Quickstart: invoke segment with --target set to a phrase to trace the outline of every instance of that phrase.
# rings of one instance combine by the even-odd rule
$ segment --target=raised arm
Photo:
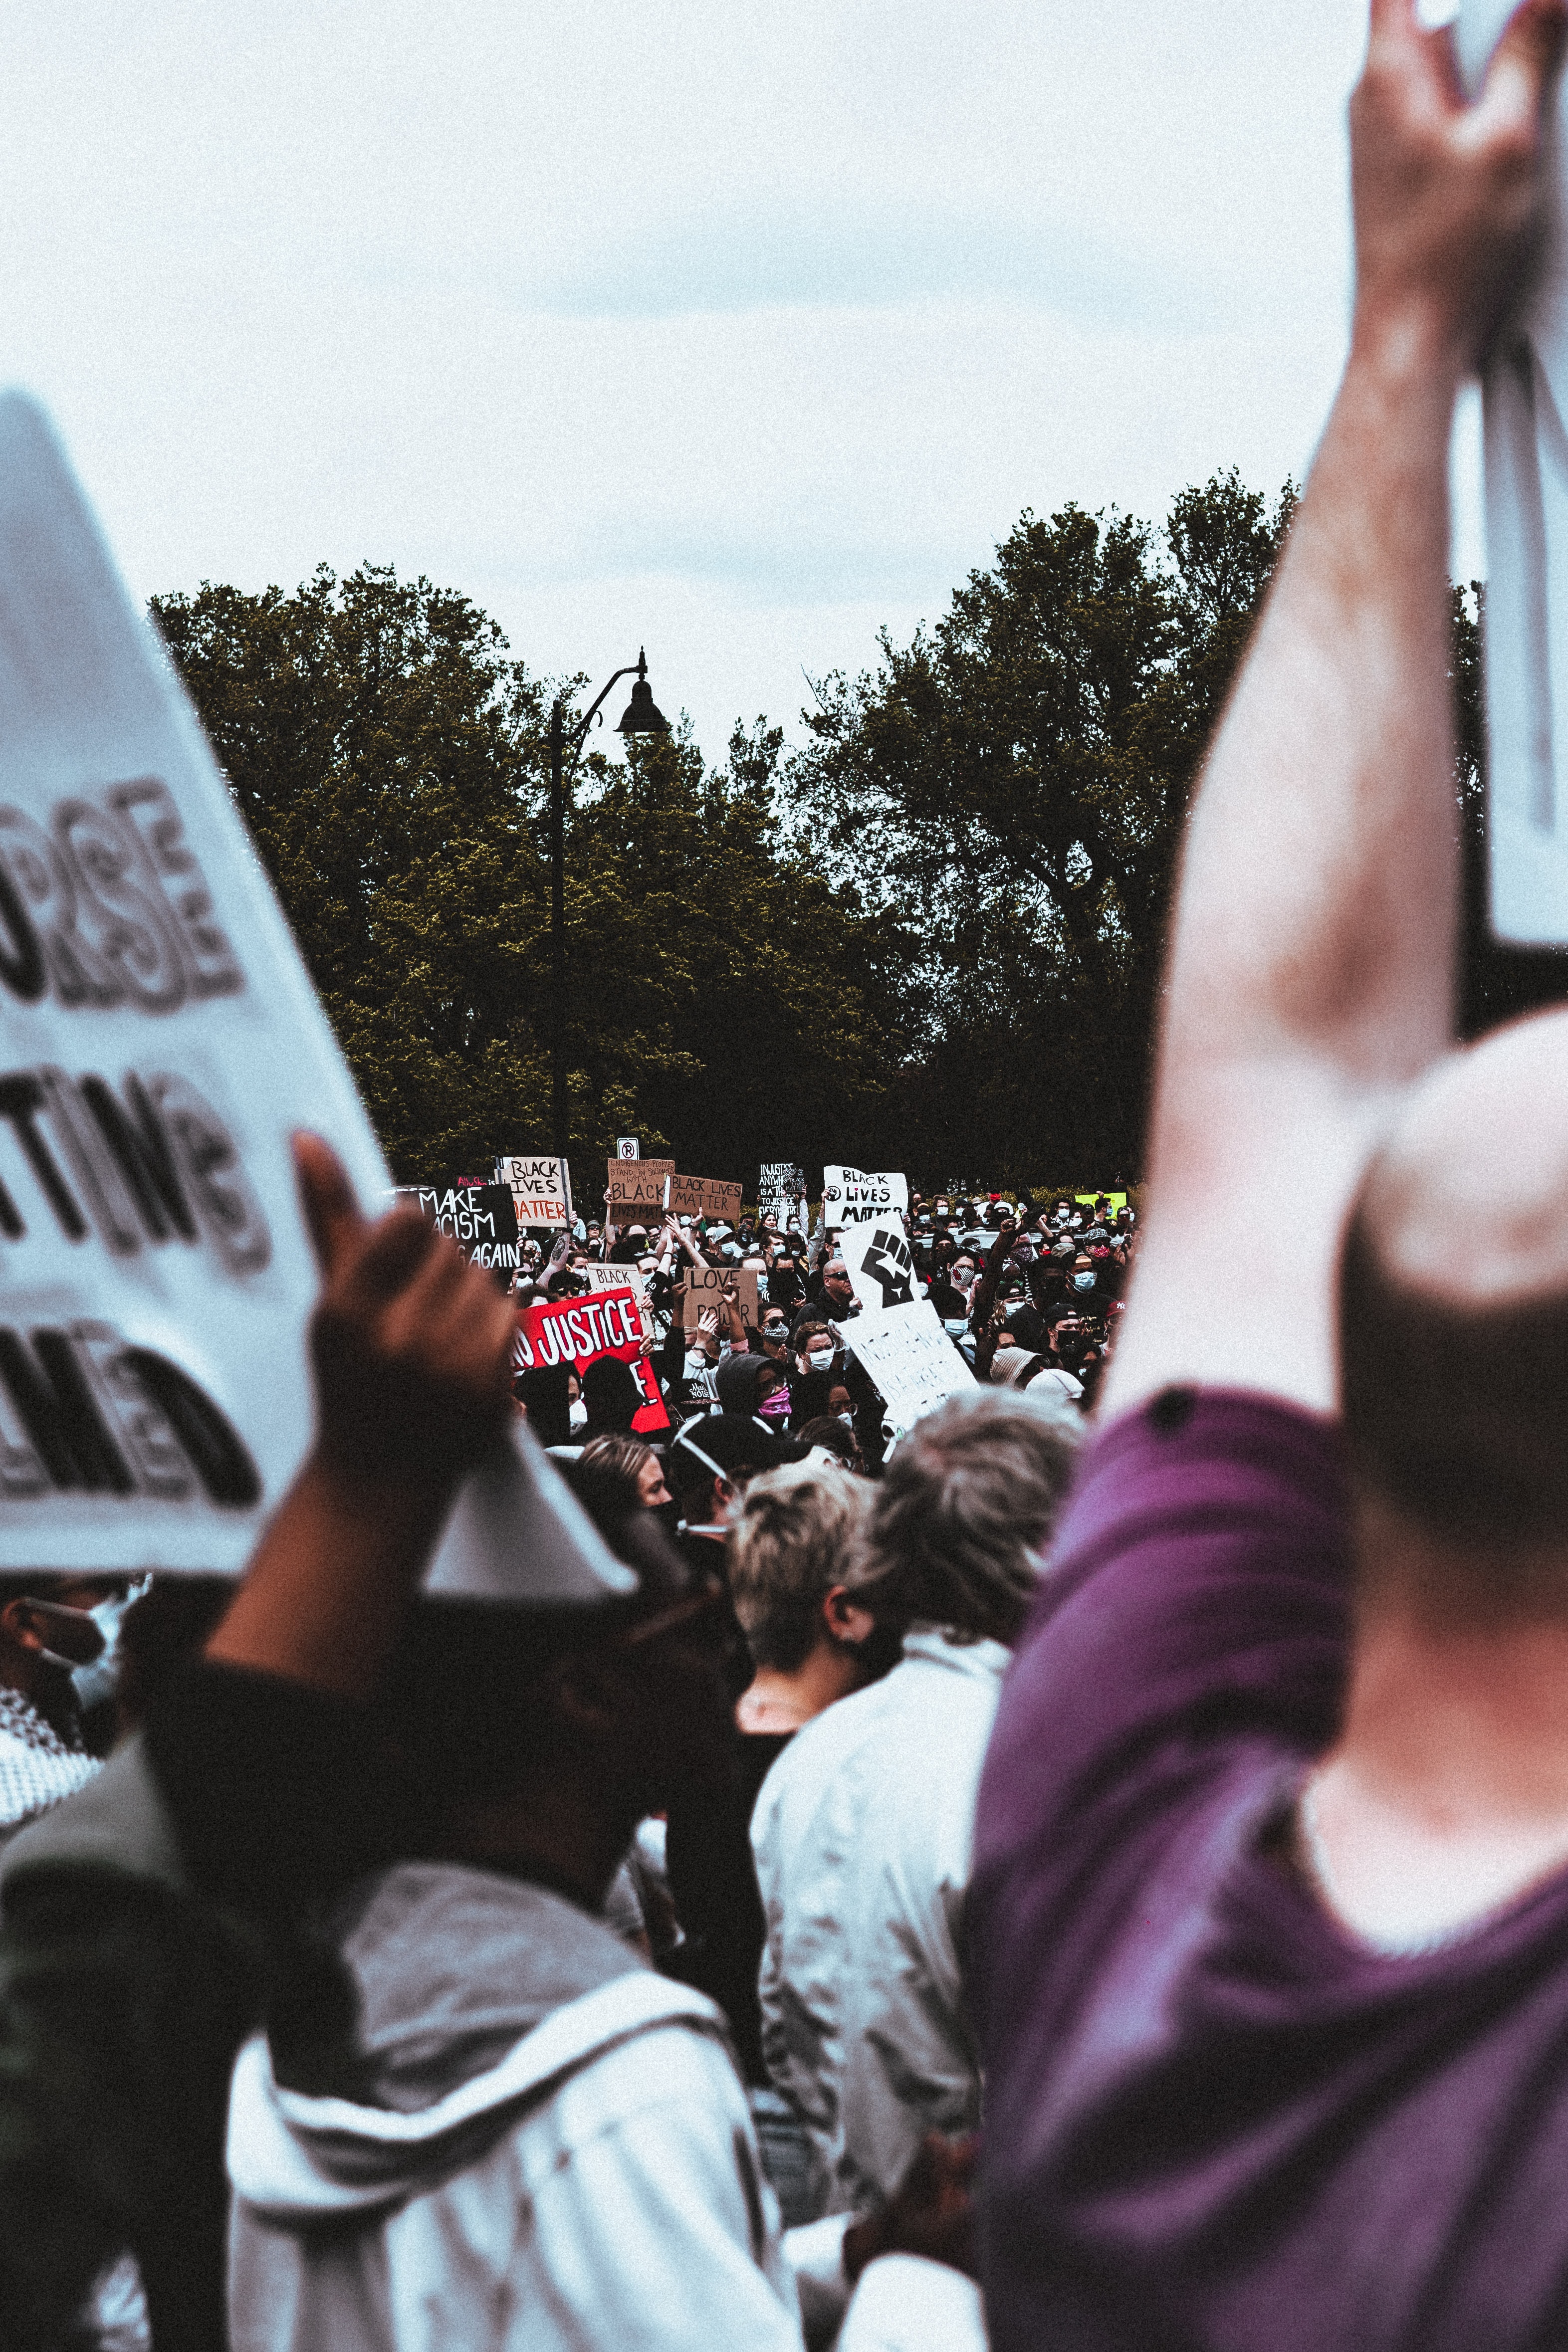
[[[243,1584],[206,1649],[209,1659],[357,1700],[369,1695],[462,1480],[506,1427],[513,1308],[490,1278],[411,1210],[398,1210],[374,1224],[363,1218],[342,1165],[321,1139],[304,1133],[294,1139],[301,1194],[322,1274],[322,1289],[310,1326],[320,1424],[313,1450],[260,1538]]]
[[[1544,107],[1563,45],[1563,0],[1531,0],[1513,16],[1474,108],[1458,97],[1448,34],[1421,31],[1412,0],[1373,0],[1368,59],[1350,110],[1357,283],[1346,372],[1260,622],[1210,753],[1189,824],[1174,916],[1151,1139],[1149,1198],[1136,1275],[1106,1394],[1118,1410],[1166,1382],[1194,1381],[1268,1390],[1325,1411],[1337,1402],[1331,1293],[1341,1232],[1359,1180],[1398,1095],[1450,1044],[1457,920],[1456,816],[1448,660],[1448,446],[1455,399],[1527,272],[1541,224]],[[1226,1265],[1226,1312],[1212,1312],[1214,1266]]]

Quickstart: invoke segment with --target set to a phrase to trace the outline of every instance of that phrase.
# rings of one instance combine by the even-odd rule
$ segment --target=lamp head
[[[647,681],[646,650],[640,648],[637,681],[632,688],[630,700],[616,730],[624,736],[668,734],[669,723],[654,704],[651,689]]]

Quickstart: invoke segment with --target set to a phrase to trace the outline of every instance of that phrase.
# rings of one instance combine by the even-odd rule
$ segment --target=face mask
[[[89,1664],[74,1668],[71,1678],[78,1703],[84,1711],[114,1695],[120,1670],[120,1633],[122,1621],[130,1608],[150,1589],[150,1577],[134,1581],[125,1595],[100,1601],[88,1612],[104,1636],[105,1649],[100,1659]]]
[[[580,1400],[569,1405],[569,1426],[574,1432],[585,1427],[588,1416],[586,1405]]]
[[[786,1417],[790,1408],[790,1401],[787,1390],[781,1390],[773,1392],[761,1402],[758,1409],[761,1415],[772,1419]]]
[[[1092,1272],[1074,1274],[1073,1286],[1077,1291],[1085,1292],[1093,1288],[1096,1278]]]
[[[853,1431],[853,1414],[849,1412],[840,1412],[837,1416],[847,1430]]]
[[[831,1365],[833,1359],[833,1351],[828,1349],[812,1351],[804,1360],[805,1369],[809,1371],[817,1371],[826,1372]]]
[[[967,1324],[963,1318],[946,1318],[942,1327],[951,1337],[957,1338],[962,1337],[967,1328]]]

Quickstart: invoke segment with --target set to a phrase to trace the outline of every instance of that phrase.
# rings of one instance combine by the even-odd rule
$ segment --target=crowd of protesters
[[[857,1300],[830,1233],[749,1224],[587,1229],[539,1257],[521,1301],[558,1296],[596,1255],[637,1272],[669,1425],[650,1444],[630,1431],[641,1386],[622,1361],[517,1370],[517,1305],[412,1211],[368,1223],[322,1141],[295,1139],[322,1286],[311,1327],[317,1434],[241,1580],[5,1577],[0,1602],[0,2346],[21,2352],[437,2352],[437,2347],[995,2347],[995,2352],[1547,2352],[1568,2317],[1568,1013],[1551,1013],[1455,1050],[1447,481],[1454,400],[1539,247],[1547,106],[1568,20],[1558,0],[1519,9],[1474,105],[1411,0],[1373,0],[1370,58],[1352,111],[1359,276],[1350,361],[1320,454],[1194,803],[1173,920],[1142,1223],[1092,1202],[914,1201],[909,1235],[929,1298],[977,1377],[908,1431],[892,1430],[854,1349]],[[524,1533],[492,1598],[440,1598],[423,1578],[463,1482],[507,1447],[594,1588],[563,1600]],[[759,1276],[754,1323],[732,1291],[686,1331],[680,1284],[712,1265]]]
[[[778,1433],[809,1433],[858,1468],[877,1471],[886,1454],[884,1402],[855,1354],[853,1322],[862,1311],[832,1229],[801,1212],[795,1220],[745,1213],[737,1223],[668,1217],[660,1226],[577,1222],[551,1245],[530,1235],[514,1290],[519,1305],[563,1299],[586,1287],[589,1265],[623,1265],[647,1301],[647,1357],[673,1421],[714,1410],[761,1418]],[[913,1259],[917,1296],[931,1300],[957,1351],[980,1381],[1026,1391],[1035,1382],[1090,1412],[1113,1344],[1135,1240],[1136,1210],[1106,1195],[1060,1195],[1039,1206],[1027,1196],[924,1197],[917,1192],[902,1218]],[[579,1375],[552,1367],[519,1371],[517,1396],[544,1443],[556,1445],[630,1428],[643,1397],[626,1366],[604,1364]],[[742,1309],[740,1282],[730,1280],[688,1328],[681,1299],[692,1266],[753,1276],[758,1298],[754,1321]]]

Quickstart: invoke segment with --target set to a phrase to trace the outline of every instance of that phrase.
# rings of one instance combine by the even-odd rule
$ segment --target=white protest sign
[[[949,1397],[976,1386],[973,1374],[951,1340],[928,1301],[884,1317],[854,1318],[845,1328],[846,1341],[880,1392],[896,1437],[900,1437]]]
[[[845,1339],[883,1396],[888,1419],[900,1437],[949,1396],[975,1384],[972,1370],[951,1341],[931,1305],[920,1297],[910,1250],[900,1217],[889,1217],[845,1225],[840,1245],[849,1280],[863,1311],[843,1326]]]
[[[634,1292],[646,1322],[651,1307],[644,1276],[637,1265],[628,1264],[587,1262],[576,1270],[586,1279],[588,1289],[593,1292],[628,1287]]]
[[[1489,742],[1488,818],[1491,927],[1505,941],[1542,945],[1568,944],[1568,92],[1559,81],[1545,238],[1525,299],[1495,342],[1483,379],[1488,584],[1485,639]],[[1516,0],[1466,0],[1455,26],[1455,47],[1464,85],[1473,96]]]
[[[921,1297],[907,1237],[900,1218],[887,1216],[845,1226],[838,1246],[854,1292],[865,1313],[879,1314],[912,1305]]]
[[[518,1227],[565,1227],[571,1221],[570,1177],[567,1162],[562,1158],[519,1155],[498,1156],[495,1166],[496,1181],[508,1187],[512,1194]]]
[[[29,401],[0,399],[0,983],[6,1058],[0,1090],[0,1569],[238,1570],[311,1442],[313,1409],[305,1323],[319,1285],[289,1156],[291,1132],[309,1126],[331,1141],[365,1203],[390,1187],[374,1133],[223,778],[167,659],[121,584],[47,423]],[[428,1580],[431,1588],[506,1597],[527,1557],[530,1592],[561,1598],[626,1589],[626,1580],[530,1441],[468,1485]]]
[[[760,1212],[783,1223],[805,1198],[805,1172],[796,1162],[761,1163],[758,1195]]]
[[[825,1228],[842,1227],[895,1211],[907,1212],[909,1202],[908,1180],[900,1173],[868,1173],[849,1166],[829,1164],[825,1168],[822,1218]]]

